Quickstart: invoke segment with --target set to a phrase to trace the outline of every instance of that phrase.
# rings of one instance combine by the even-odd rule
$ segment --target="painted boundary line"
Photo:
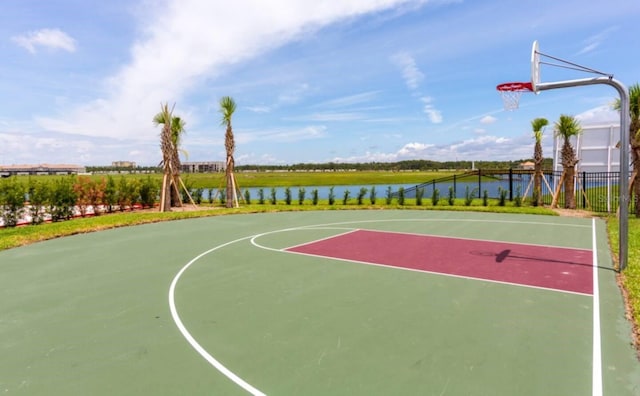
[[[169,303],[171,315],[176,325],[186,340],[202,357],[221,373],[246,391],[255,396],[266,396],[265,394],[241,378],[226,367],[205,350],[195,339],[189,332],[180,318],[176,307],[175,298],[175,288],[183,273],[193,264],[198,260],[208,254],[226,246],[251,238],[251,236],[234,240],[217,246],[202,253],[194,258],[181,268],[172,281],[169,290]]]
[[[592,239],[593,271],[593,347],[592,390],[592,396],[602,396],[603,392],[602,375],[601,344],[600,310],[599,288],[598,267],[596,228],[595,218],[592,218]]]

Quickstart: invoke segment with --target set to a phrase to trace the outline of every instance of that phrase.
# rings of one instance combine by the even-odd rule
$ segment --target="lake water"
[[[485,190],[490,198],[499,198],[499,189],[509,190],[509,180],[497,180],[492,181],[455,182],[442,182],[434,184],[430,183],[423,186],[424,191],[423,198],[427,199],[432,196],[434,188],[439,190],[440,198],[448,197],[450,187],[454,187],[456,198],[464,198],[468,187],[469,192],[474,192],[474,197],[481,197]],[[336,202],[343,199],[345,191],[349,190],[349,199],[356,199],[361,189],[366,188],[365,200],[369,200],[371,189],[375,188],[377,200],[385,200],[389,186],[394,194],[401,188],[405,188],[405,198],[415,198],[415,184],[392,184],[390,185],[341,185],[333,186],[333,191]],[[305,200],[310,200],[314,189],[318,190],[318,199],[328,199],[331,186],[306,186],[304,187],[290,187],[292,201],[297,202],[299,195],[299,189],[305,188]],[[271,195],[271,186],[261,188],[253,188],[241,189],[243,194],[248,189],[252,201],[257,201],[259,197],[259,189],[263,191],[265,201],[268,201]],[[513,186],[513,195],[517,195],[517,188],[522,196],[527,189],[529,178],[521,180],[515,180]],[[277,200],[285,199],[285,188],[275,188]],[[203,198],[209,199],[209,191],[204,191]],[[532,196],[531,187],[526,196]],[[212,193],[216,194],[217,188]],[[543,193],[548,189],[543,188]]]

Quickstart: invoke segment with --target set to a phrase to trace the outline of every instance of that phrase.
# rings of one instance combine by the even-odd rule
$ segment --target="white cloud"
[[[414,59],[411,55],[406,52],[398,52],[391,57],[392,62],[398,67],[400,68],[403,78],[407,86],[412,90],[416,90],[424,78],[424,74],[418,68]]]
[[[428,97],[424,97],[420,100],[425,103],[423,111],[427,115],[429,119],[432,123],[437,124],[442,123],[443,119],[441,112],[435,108],[432,104],[432,98]]]
[[[615,27],[611,27],[601,32],[590,37],[584,41],[584,46],[580,51],[576,54],[579,55],[591,52],[597,49],[610,35],[614,31],[618,29]]]
[[[370,91],[338,98],[323,102],[317,105],[323,107],[345,107],[352,106],[358,104],[369,102],[375,99],[379,95],[380,91]]]
[[[76,48],[76,44],[75,40],[64,32],[58,29],[40,29],[42,30],[33,31],[26,34],[12,37],[12,41],[18,45],[26,49],[34,55],[37,51],[37,47],[41,47],[53,50],[59,49],[70,52],[75,52]]]
[[[492,116],[488,115],[481,118],[480,121],[481,124],[492,124],[496,122],[497,120],[498,119]]]
[[[620,122],[620,113],[617,111],[612,109],[612,105],[603,105],[586,111],[575,116],[575,118],[579,120],[582,125],[607,124],[613,124],[618,125]]]
[[[152,9],[140,19],[140,30],[145,34],[131,48],[131,62],[105,81],[106,88],[103,97],[69,110],[65,109],[64,114],[57,118],[39,118],[40,125],[47,129],[67,133],[128,139],[132,138],[149,140],[156,139],[157,132],[151,122],[152,115],[159,111],[161,102],[177,102],[179,112],[180,100],[199,82],[225,73],[229,65],[248,60],[323,27],[346,19],[410,4],[420,4],[424,0],[346,0],[338,2],[303,2],[295,0],[274,0],[267,3],[260,0],[239,0],[232,2],[218,2],[206,0],[169,0],[166,6]],[[279,103],[290,103],[299,99],[309,87],[302,86],[279,96]]]

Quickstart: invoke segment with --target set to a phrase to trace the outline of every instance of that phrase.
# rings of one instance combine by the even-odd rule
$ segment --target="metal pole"
[[[612,86],[618,91],[620,98],[620,169],[619,192],[619,263],[620,271],[624,270],[627,266],[628,258],[628,231],[629,197],[628,193],[629,177],[629,128],[630,124],[629,103],[629,96],[627,88],[620,82],[614,78],[604,77],[597,77],[595,78],[581,79],[556,82],[542,83],[537,84],[537,90],[539,91],[579,86],[602,84]]]

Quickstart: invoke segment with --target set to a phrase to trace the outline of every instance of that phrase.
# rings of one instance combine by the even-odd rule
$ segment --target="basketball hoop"
[[[496,88],[501,95],[503,102],[505,110],[511,111],[517,109],[519,106],[519,101],[521,96],[523,92],[533,92],[533,88],[531,82],[511,82],[498,85]]]

